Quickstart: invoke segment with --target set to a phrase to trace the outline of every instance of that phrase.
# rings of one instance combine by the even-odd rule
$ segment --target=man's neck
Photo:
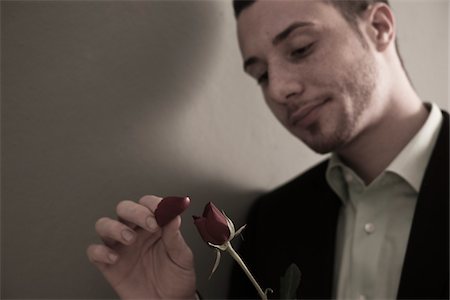
[[[346,164],[351,168],[368,184],[374,180],[377,176],[383,172],[408,143],[420,129],[425,122],[428,116],[428,111],[415,92],[411,89],[406,92],[400,93],[390,101],[390,106],[377,123],[361,132],[352,142],[343,149],[336,152]]]

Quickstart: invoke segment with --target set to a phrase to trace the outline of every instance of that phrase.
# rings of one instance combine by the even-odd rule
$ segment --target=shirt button
[[[364,226],[364,228],[365,232],[369,234],[374,232],[375,231],[375,227],[373,223],[366,223]]]

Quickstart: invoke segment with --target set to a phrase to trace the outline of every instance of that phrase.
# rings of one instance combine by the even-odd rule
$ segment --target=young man
[[[448,245],[449,241],[448,220],[448,115],[432,104],[424,104],[415,93],[404,70],[395,45],[395,21],[392,11],[386,3],[374,1],[322,1],[259,0],[235,2],[239,42],[246,72],[260,83],[267,104],[281,123],[295,136],[318,153],[332,153],[331,158],[257,201],[250,213],[241,252],[263,287],[274,289],[273,298],[278,296],[280,278],[291,263],[296,263],[303,275],[297,295],[302,298],[389,299],[398,298],[448,298]],[[163,228],[156,226],[153,213],[161,198],[147,195],[137,203],[126,201],[120,203],[116,210],[121,222],[107,218],[100,219],[95,227],[106,245],[90,245],[88,255],[122,298],[189,298],[195,296],[195,276],[192,253],[179,233],[180,217]],[[258,297],[241,272],[234,270],[230,297]]]

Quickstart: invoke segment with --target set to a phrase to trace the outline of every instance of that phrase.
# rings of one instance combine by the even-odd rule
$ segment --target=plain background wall
[[[214,258],[214,252],[201,241],[190,219],[191,214],[201,214],[204,205],[209,201],[224,209],[239,227],[243,223],[246,210],[255,196],[278,185],[322,159],[284,131],[266,107],[256,84],[241,72],[241,60],[235,36],[235,23],[229,1],[22,1],[1,1],[1,155],[1,298],[115,298],[114,294],[96,269],[88,263],[85,253],[87,244],[98,241],[93,228],[95,221],[102,216],[114,216],[115,205],[122,199],[136,200],[146,194],[169,195],[189,195],[194,202],[184,216],[183,231],[197,258],[198,287],[206,298],[220,298],[225,296],[230,260],[227,256],[211,280],[207,280]],[[396,1],[393,6],[397,13],[400,45],[407,67],[420,95],[448,109],[449,1]]]

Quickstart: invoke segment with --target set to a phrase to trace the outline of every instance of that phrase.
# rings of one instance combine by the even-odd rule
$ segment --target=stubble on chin
[[[354,126],[342,126],[342,123],[334,124],[324,124],[317,122],[310,125],[307,129],[308,133],[307,136],[303,137],[302,140],[310,149],[319,154],[325,154],[333,152],[342,147],[350,134],[349,129]],[[332,132],[328,133],[326,132],[325,127],[332,125],[331,126]]]

